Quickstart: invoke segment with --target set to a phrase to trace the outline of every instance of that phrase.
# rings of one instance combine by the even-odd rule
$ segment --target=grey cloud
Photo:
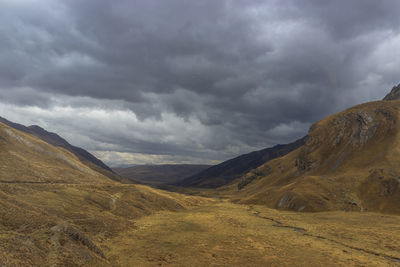
[[[278,1],[213,0],[195,1],[171,0],[166,1],[146,0],[129,1],[85,0],[34,1],[0,1],[0,31],[0,96],[2,102],[20,106],[35,106],[50,110],[59,107],[70,107],[72,112],[83,108],[108,112],[131,110],[143,128],[137,129],[130,122],[130,118],[113,114],[113,121],[103,121],[103,130],[97,128],[100,117],[96,118],[96,126],[83,119],[64,127],[44,115],[42,122],[59,125],[55,129],[68,134],[83,146],[95,150],[111,150],[134,153],[173,154],[219,159],[277,143],[288,142],[305,134],[309,125],[327,115],[357,103],[381,98],[391,86],[399,82],[400,62],[393,51],[400,51],[399,15],[400,4],[397,0],[379,1],[334,0]],[[168,132],[178,138],[163,139],[163,124],[180,118],[190,127],[195,124],[205,136],[197,140],[180,135],[179,130]],[[150,135],[150,139],[108,130],[129,125],[125,130],[143,132]],[[151,124],[141,123],[152,120],[157,126],[154,133],[150,134]],[[89,126],[96,128],[96,133],[90,130]]]

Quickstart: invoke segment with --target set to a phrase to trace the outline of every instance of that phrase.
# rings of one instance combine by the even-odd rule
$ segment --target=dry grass
[[[97,264],[101,263],[110,264],[107,260],[102,257],[103,253],[102,249],[97,250],[99,242],[113,238],[129,229],[134,229],[136,220],[141,217],[163,210],[178,211],[209,201],[199,197],[190,197],[173,193],[159,191],[145,186],[123,185],[61,184],[0,184],[0,255],[4,255],[9,265],[16,264],[21,266],[50,264],[73,266],[93,263]]]
[[[96,186],[88,184],[73,185],[29,184],[0,184],[0,257],[4,266],[29,266],[33,265],[52,266],[256,266],[396,266],[400,264],[400,232],[399,217],[372,213],[348,212],[299,213],[269,209],[264,206],[240,205],[221,200],[190,196],[153,189],[146,186],[124,185],[112,185]]]
[[[0,165],[0,182],[18,182],[22,183],[26,182],[35,183],[105,183],[107,184],[112,183],[110,179],[99,173],[94,171],[84,164],[72,153],[62,148],[53,146],[35,137],[11,128],[0,122],[0,147],[1,145],[0,156],[1,160]]]
[[[135,229],[131,229],[103,243],[106,255],[112,263],[122,266],[394,266],[399,265],[400,249],[398,217],[375,214],[349,213],[338,212],[310,214],[277,211],[260,206],[253,207],[223,202],[211,205],[204,205],[180,212],[160,212],[137,220]]]

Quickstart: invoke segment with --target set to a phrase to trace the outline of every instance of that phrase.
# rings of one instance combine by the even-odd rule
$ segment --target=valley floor
[[[400,217],[369,213],[330,212],[322,213],[298,213],[277,211],[260,206],[239,205],[222,201],[214,204],[206,204],[183,211],[174,212],[164,211],[138,219],[133,228],[101,244],[107,258],[112,264],[124,266],[400,266]]]
[[[140,185],[101,184],[97,185],[75,184],[20,184],[0,183],[0,266],[189,266],[400,266],[400,217],[367,212],[337,212],[307,213],[280,211],[260,206],[234,204],[225,199],[207,198],[163,191]]]

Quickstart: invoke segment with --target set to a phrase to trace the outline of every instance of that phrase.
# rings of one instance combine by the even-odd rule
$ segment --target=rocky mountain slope
[[[211,167],[197,174],[191,176],[175,184],[177,186],[191,187],[208,188],[214,188],[228,184],[249,171],[258,167],[268,161],[285,155],[301,146],[305,143],[306,138],[304,137],[292,143],[283,145],[277,145],[273,147],[264,149],[239,156]]]
[[[400,99],[400,84],[398,85],[393,87],[390,93],[389,93],[382,99],[385,100],[389,100],[387,101]]]
[[[355,210],[360,211],[371,211],[400,214],[400,130],[399,126],[400,110],[400,102],[397,98],[399,87],[395,87],[389,95],[382,101],[372,102],[356,106],[322,120],[311,126],[306,142],[303,146],[285,156],[266,163],[245,175],[230,187],[235,200],[241,203],[250,203],[265,204],[269,207],[299,211]]]
[[[113,168],[113,171],[125,178],[136,181],[146,184],[152,184],[156,185],[174,183],[180,181],[185,178],[200,172],[210,167],[210,165],[201,165],[179,164],[167,164],[163,165],[141,165],[121,168]]]

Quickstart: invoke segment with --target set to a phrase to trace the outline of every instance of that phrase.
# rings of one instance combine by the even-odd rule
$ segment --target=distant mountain
[[[112,168],[115,172],[125,178],[140,182],[146,184],[166,184],[175,183],[187,177],[200,172],[210,167],[210,165],[201,165],[179,164],[168,164],[166,165],[140,165],[128,167],[124,167]]]
[[[265,163],[271,160],[285,155],[305,144],[306,137],[304,137],[292,143],[283,145],[277,145],[273,147],[264,149],[239,156],[211,167],[197,174],[191,176],[174,184],[175,186],[208,188],[214,188],[228,184],[249,171],[256,168]]]
[[[27,127],[21,124],[15,123],[8,120],[4,118],[0,117],[0,122],[1,122],[13,128],[26,133],[31,134],[48,143],[54,146],[61,147],[71,152],[77,156],[84,164],[88,166],[92,169],[105,175],[108,177],[118,181],[122,180],[120,176],[113,172],[111,168],[110,168],[100,160],[93,155],[87,151],[79,147],[74,146],[69,143],[62,137],[55,133],[49,132],[42,128],[36,125],[34,125]]]

